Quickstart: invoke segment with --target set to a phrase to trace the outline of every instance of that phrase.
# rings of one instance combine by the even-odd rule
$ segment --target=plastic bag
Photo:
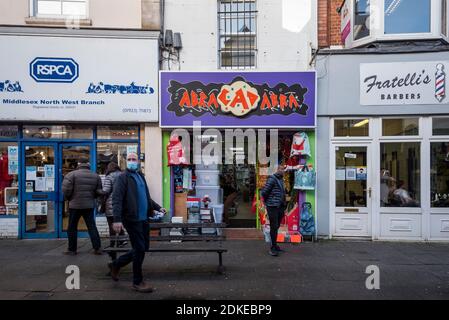
[[[316,181],[316,173],[314,169],[310,168],[306,165],[304,165],[302,169],[295,171],[295,178],[294,189],[307,190],[313,190],[315,189]]]

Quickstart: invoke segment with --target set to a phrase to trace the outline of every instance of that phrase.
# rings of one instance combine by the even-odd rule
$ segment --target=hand
[[[162,208],[158,211],[164,214],[164,216],[167,212],[168,211],[164,208]]]
[[[123,229],[123,224],[120,222],[115,222],[117,223],[113,223],[113,229],[118,235]]]

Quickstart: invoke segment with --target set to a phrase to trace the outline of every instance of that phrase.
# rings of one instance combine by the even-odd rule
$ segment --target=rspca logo
[[[74,59],[68,58],[44,58],[38,57],[33,60],[30,64],[30,75],[36,82],[59,83],[72,83],[78,78],[79,74],[79,66]]]

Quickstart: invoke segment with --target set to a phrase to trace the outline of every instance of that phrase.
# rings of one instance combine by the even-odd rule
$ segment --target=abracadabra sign
[[[195,121],[201,121],[201,126],[210,127],[315,127],[315,102],[316,84],[315,72],[161,72],[160,83],[161,100],[160,122],[162,127],[192,127]]]

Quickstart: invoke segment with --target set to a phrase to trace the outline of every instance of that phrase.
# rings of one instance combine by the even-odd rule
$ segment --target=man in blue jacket
[[[277,237],[280,224],[284,216],[284,212],[286,207],[285,195],[286,195],[283,179],[285,170],[285,166],[279,165],[275,174],[269,176],[265,185],[261,192],[263,198],[266,206],[270,224],[271,247],[268,253],[272,256],[278,256],[278,252],[283,251],[277,244]]]
[[[112,196],[113,216],[114,221],[113,226],[114,231],[118,233],[125,228],[129,236],[132,248],[129,252],[121,256],[109,264],[110,272],[113,280],[118,281],[119,270],[133,261],[133,288],[140,292],[153,292],[152,288],[143,280],[142,269],[145,253],[149,247],[149,217],[153,215],[155,210],[165,214],[166,210],[152,200],[144,176],[139,170],[139,162],[137,153],[129,153],[127,156],[127,170],[117,177],[115,182]]]

